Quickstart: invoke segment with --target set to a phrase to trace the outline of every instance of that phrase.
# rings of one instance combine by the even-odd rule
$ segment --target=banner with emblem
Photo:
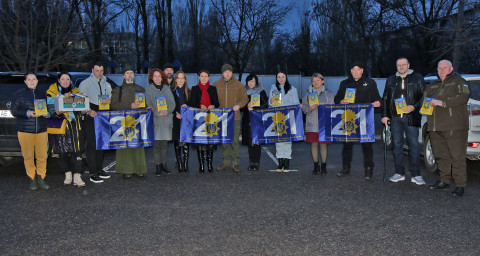
[[[95,131],[97,150],[120,149],[128,148],[145,147],[153,146],[155,142],[153,114],[151,110],[147,109],[141,109],[139,110],[111,111],[99,111],[97,116],[94,119]]]
[[[291,105],[293,106],[288,106],[264,109],[254,109],[249,112],[250,118],[250,123],[252,135],[252,140],[253,144],[276,143],[282,142],[299,141],[303,140],[304,138],[303,118],[301,109],[299,105]]]
[[[319,141],[346,142],[355,142],[359,143],[370,142],[375,142],[374,108],[372,104],[330,104],[328,105],[320,105],[318,108],[319,132]]]
[[[198,108],[186,107],[182,107],[181,112],[181,118],[180,141],[188,143],[211,144],[234,143],[234,121],[235,123],[234,111],[230,108],[218,108],[210,110],[202,110]]]

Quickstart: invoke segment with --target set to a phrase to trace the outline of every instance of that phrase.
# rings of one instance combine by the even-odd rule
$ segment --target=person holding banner
[[[92,67],[92,75],[80,83],[79,89],[82,94],[89,98],[90,107],[90,111],[87,111],[85,117],[82,127],[84,130],[86,137],[86,150],[88,167],[90,175],[90,181],[94,183],[102,183],[104,179],[110,178],[110,175],[103,170],[104,150],[97,150],[95,130],[94,119],[98,114],[100,104],[99,103],[99,98],[104,97],[106,98],[106,105],[110,104],[110,98],[112,89],[105,76],[104,75],[104,68],[102,62],[95,62]]]
[[[410,65],[408,59],[402,57],[396,60],[397,73],[389,77],[386,82],[382,100],[381,110],[382,114],[382,123],[387,126],[390,125],[393,142],[393,151],[395,167],[395,172],[393,176],[389,178],[389,182],[397,182],[405,180],[404,154],[403,149],[405,137],[408,144],[409,152],[409,161],[408,168],[411,173],[411,182],[420,185],[426,185],[421,175],[420,152],[418,138],[421,125],[421,115],[419,111],[422,105],[422,101],[425,84],[423,76],[417,72],[409,69]]]
[[[291,85],[288,80],[287,76],[285,72],[279,71],[276,76],[276,83],[272,85],[270,90],[269,97],[269,107],[277,107],[294,105],[298,105],[300,104],[296,88]],[[276,151],[276,156],[279,163],[277,167],[277,172],[289,172],[289,162],[291,158],[292,150],[292,141],[286,142],[275,143]]]
[[[302,100],[302,110],[305,115],[306,113],[305,133],[305,141],[311,144],[311,149],[314,165],[313,174],[318,175],[316,174],[326,175],[327,173],[326,167],[327,153],[327,146],[330,142],[325,141],[319,142],[319,131],[318,110],[318,106],[324,104],[334,104],[334,97],[333,93],[326,89],[325,84],[324,86],[325,81],[324,77],[318,73],[314,73],[312,76],[312,84],[308,89]],[[318,163],[319,144],[320,145],[321,165],[321,169]]]
[[[379,94],[376,82],[372,79],[369,78],[364,75],[363,63],[356,61],[351,66],[351,74],[347,79],[342,81],[334,99],[336,104],[363,103],[371,103],[375,107],[380,107],[380,102],[381,98]],[[361,143],[364,157],[365,179],[367,180],[371,180],[374,166],[373,157],[373,142],[364,142],[366,143]],[[343,170],[336,174],[339,177],[349,175],[353,153],[353,142],[344,142],[342,152]]]
[[[177,168],[179,172],[188,172],[189,146],[189,144],[187,143],[180,142],[181,116],[181,107],[185,107],[190,98],[190,89],[189,89],[185,73],[182,71],[178,71],[175,76],[173,84],[171,88],[175,101],[175,115],[173,115],[173,121],[172,138],[174,145],[177,164]]]
[[[216,170],[221,171],[230,169],[230,158],[231,160],[231,170],[236,173],[240,173],[239,164],[240,163],[239,154],[240,150],[239,145],[239,139],[241,128],[241,115],[239,109],[248,104],[248,98],[244,86],[236,78],[233,74],[233,67],[229,64],[224,64],[221,69],[223,76],[212,85],[217,89],[219,104],[220,102],[220,108],[232,108],[235,112],[234,137],[234,143],[222,143],[222,153],[223,163]]]
[[[468,136],[469,122],[468,103],[470,96],[469,86],[466,80],[454,73],[452,63],[448,60],[441,60],[438,64],[437,69],[439,78],[426,87],[424,97],[433,98],[431,105],[433,108],[433,113],[427,116],[428,129],[431,140],[432,149],[440,172],[440,179],[433,184],[429,185],[429,189],[436,190],[442,190],[449,189],[452,178],[455,183],[455,188],[452,193],[453,196],[463,196],[467,180],[467,172],[466,153]]]
[[[140,108],[140,103],[135,101],[136,93],[145,93],[145,89],[141,86],[134,83],[135,74],[133,68],[127,67],[126,68],[123,75],[124,79],[122,85],[117,87],[112,91],[112,95],[110,108],[112,111],[117,110],[128,110]],[[115,169],[116,173],[123,174],[123,178],[128,179],[135,175],[142,178],[147,171],[144,151],[144,147],[139,147],[135,148],[116,149],[116,165]]]
[[[249,101],[247,105],[240,110],[243,112],[242,119],[242,144],[248,146],[249,160],[250,164],[248,168],[249,171],[257,171],[259,168],[259,164],[261,156],[261,144],[253,144],[252,141],[251,125],[250,120],[250,114],[249,112],[256,108],[268,108],[268,97],[262,85],[258,83],[258,78],[255,74],[251,74],[246,77],[246,91]]]
[[[154,115],[155,144],[153,147],[153,155],[156,168],[156,176],[160,176],[162,172],[166,174],[171,174],[166,165],[168,152],[168,141],[172,140],[173,114],[175,111],[176,104],[170,88],[167,84],[168,82],[167,77],[164,72],[159,69],[152,69],[149,75],[149,85],[146,90],[146,105],[152,108]]]
[[[63,95],[69,97],[73,97],[69,94],[80,94],[80,90],[71,83],[71,75],[67,72],[61,72],[58,76],[58,83],[55,83],[50,86],[46,93],[48,106],[54,114],[52,117],[55,121],[65,122],[65,129],[63,134],[49,134],[49,143],[54,153],[58,153],[60,162],[59,163],[60,167],[65,173],[64,185],[69,185],[73,183],[74,186],[81,187],[86,186],[81,177],[82,171],[82,153],[84,149],[83,131],[80,127],[81,113],[78,111],[73,111],[67,112],[56,110],[55,112],[54,99],[59,95]]]
[[[29,190],[35,190],[39,188],[46,189],[51,188],[44,180],[46,176],[47,169],[47,154],[48,146],[47,123],[46,119],[50,114],[47,110],[45,94],[36,89],[38,82],[36,74],[29,72],[25,74],[25,87],[15,92],[15,96],[10,109],[12,114],[16,120],[16,129],[18,133],[18,138],[21,148],[21,152],[24,159],[24,165],[30,181]],[[41,110],[38,102],[43,101],[41,105]]]
[[[192,87],[191,96],[188,106],[202,109],[203,110],[211,110],[220,106],[218,99],[217,91],[216,87],[210,85],[209,83],[210,75],[209,71],[204,69],[199,72],[199,81],[198,85]],[[212,144],[197,144],[197,153],[199,165],[199,172],[204,174],[205,170],[205,160],[206,158],[207,168],[209,172],[213,172],[213,150],[216,149],[216,145]]]

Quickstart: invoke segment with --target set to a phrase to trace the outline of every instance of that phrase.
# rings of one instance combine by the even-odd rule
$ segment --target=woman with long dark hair
[[[276,76],[276,83],[271,86],[270,95],[269,105],[272,107],[279,107],[283,106],[296,105],[300,104],[297,91],[295,87],[291,86],[288,80],[286,73],[279,71]],[[292,142],[282,142],[275,144],[276,148],[276,156],[279,163],[277,167],[277,172],[289,172],[289,162],[291,158],[292,150]]]
[[[174,81],[171,88],[175,101],[176,106],[174,115],[173,116],[173,121],[172,138],[174,145],[177,166],[178,172],[188,172],[189,145],[188,143],[184,143],[180,142],[180,138],[181,110],[182,107],[186,106],[191,97],[185,73],[182,71],[178,71],[174,77]]]

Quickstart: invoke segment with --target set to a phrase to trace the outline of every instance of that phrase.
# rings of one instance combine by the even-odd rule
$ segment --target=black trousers
[[[63,172],[82,173],[82,162],[81,153],[69,152],[71,153],[60,153],[60,160],[59,164],[61,169]]]
[[[363,153],[364,159],[364,168],[370,167],[372,168],[374,167],[373,156],[373,142],[371,143],[360,143],[362,146]],[[344,167],[345,165],[350,166],[352,160],[353,154],[353,147],[354,143],[346,142],[343,145],[342,155],[343,159],[343,163]]]
[[[94,119],[88,115],[85,116],[83,128],[86,136],[86,149],[88,168],[91,175],[99,175],[100,171],[102,170],[104,157],[104,150],[97,150],[96,147],[95,130],[94,123]]]
[[[249,159],[251,163],[258,163],[260,162],[261,154],[261,146],[260,144],[256,144],[252,146],[249,145],[248,147]]]

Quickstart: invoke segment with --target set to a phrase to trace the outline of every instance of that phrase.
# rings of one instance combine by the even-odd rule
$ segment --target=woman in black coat
[[[191,97],[185,73],[182,71],[178,71],[175,76],[172,85],[171,89],[176,103],[175,114],[173,118],[172,138],[174,145],[177,164],[177,168],[179,172],[188,172],[189,145],[188,143],[184,143],[180,142],[181,116],[181,108],[186,106]]]
[[[258,83],[258,77],[254,74],[250,74],[246,79],[246,89],[247,95],[249,99],[249,103],[244,107],[240,110],[243,112],[242,119],[242,144],[248,146],[249,159],[250,164],[248,168],[249,171],[255,171],[259,169],[259,163],[261,155],[261,144],[252,144],[252,139],[250,123],[250,117],[249,112],[255,108],[268,108],[268,97],[262,85]],[[251,100],[252,94],[257,93],[260,95],[260,106],[253,106],[253,102]]]
[[[218,98],[216,87],[209,85],[210,74],[208,70],[201,70],[199,73],[199,82],[197,86],[192,87],[191,98],[189,102],[188,101],[188,106],[199,108],[203,110],[210,110],[219,107],[219,103]],[[206,158],[207,168],[209,172],[213,172],[213,151],[215,148],[215,144],[197,144],[197,153],[199,164],[199,173],[205,173],[205,167],[204,163]]]

